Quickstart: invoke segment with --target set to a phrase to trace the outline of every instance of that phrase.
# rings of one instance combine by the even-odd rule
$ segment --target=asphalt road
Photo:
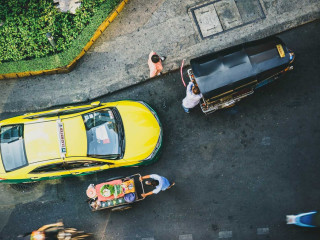
[[[320,22],[318,21],[279,35],[296,54],[295,69],[278,81],[259,90],[253,95],[237,104],[235,107],[205,116],[198,107],[186,115],[181,107],[181,100],[186,92],[181,82],[179,72],[172,73],[99,99],[101,101],[110,101],[124,99],[142,100],[148,102],[159,114],[164,129],[163,152],[158,162],[146,167],[116,169],[80,178],[66,178],[57,182],[44,182],[46,194],[37,200],[26,203],[15,204],[0,235],[0,239],[15,239],[16,235],[29,231],[62,218],[67,226],[95,233],[97,239],[117,239],[130,240],[141,239],[172,240],[176,239],[195,240],[224,238],[229,239],[279,239],[304,240],[319,239],[320,230],[301,228],[286,225],[285,216],[318,209],[320,196],[319,185],[320,153],[319,149],[320,129],[319,123],[320,93],[319,77],[320,73]],[[90,212],[86,202],[85,190],[90,183],[98,183],[110,177],[122,175],[130,175],[138,172],[142,174],[157,173],[175,181],[177,186],[169,190],[150,197],[135,205],[133,209],[123,212],[112,213],[108,211]],[[18,114],[2,113],[0,117],[2,119]],[[17,199],[26,193],[16,192]]]

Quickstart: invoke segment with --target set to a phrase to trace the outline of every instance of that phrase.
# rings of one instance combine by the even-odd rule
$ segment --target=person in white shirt
[[[189,82],[189,83],[186,90],[186,96],[183,100],[182,102],[182,106],[186,113],[189,113],[191,108],[192,108],[199,104],[201,97],[202,99],[202,94],[201,94],[199,89],[197,85],[192,82]]]
[[[145,179],[153,179],[150,181],[145,181],[145,183],[147,186],[148,184],[156,188],[154,190],[144,194],[141,194],[142,197],[145,197],[154,194],[158,194],[161,190],[164,191],[170,188],[176,184],[174,182],[170,184],[169,180],[166,178],[156,174],[150,174],[152,175],[148,175],[141,177],[140,176],[140,181],[142,181]]]

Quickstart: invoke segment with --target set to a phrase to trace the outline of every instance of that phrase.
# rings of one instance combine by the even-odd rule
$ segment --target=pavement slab
[[[199,28],[199,32],[201,33],[202,37],[206,37],[219,33],[223,31],[223,28],[218,16],[216,9],[214,5],[215,4],[208,4],[210,5],[200,6],[194,9],[193,11],[195,18],[196,24]]]
[[[225,0],[208,1],[200,0],[140,0],[142,1],[133,0],[128,2],[124,9],[115,20],[105,31],[88,52],[79,62],[73,71],[67,74],[47,75],[16,79],[0,80],[0,112],[35,111],[49,107],[88,101],[133,85],[149,80],[147,60],[149,52],[153,50],[162,55],[168,56],[164,65],[164,73],[179,69],[182,59],[186,59],[187,66],[190,59],[210,52],[215,51],[248,41],[261,38],[281,32],[311,21],[320,18],[320,2],[316,0]],[[206,38],[201,37],[195,20],[202,23],[201,30]],[[197,17],[193,16],[192,11],[197,6],[205,6],[200,10],[193,11]]]
[[[264,5],[262,1],[261,3],[260,0],[253,1],[251,0],[243,0],[239,1],[236,1],[236,4],[242,20],[245,23],[252,22],[266,17],[262,6]]]
[[[224,30],[228,30],[241,25],[243,24],[240,13],[234,0],[224,0],[222,1],[218,1],[215,5],[219,19],[222,25]]]

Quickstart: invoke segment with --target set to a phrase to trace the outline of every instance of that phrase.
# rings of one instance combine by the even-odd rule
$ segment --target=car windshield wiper
[[[8,143],[7,141],[8,144],[14,142],[18,141],[20,138],[16,138],[12,140],[11,139]]]
[[[113,108],[112,111],[115,117],[115,122],[116,120],[117,127],[119,138],[119,152],[121,156],[122,157],[123,157],[125,149],[125,137],[123,125],[121,117],[117,109],[115,108]]]
[[[92,155],[87,155],[90,157],[104,159],[108,159],[106,160],[111,159],[117,159],[119,158],[119,154],[115,154],[101,155],[96,155],[90,154]]]

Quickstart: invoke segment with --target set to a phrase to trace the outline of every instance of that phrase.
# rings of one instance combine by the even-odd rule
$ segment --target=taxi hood
[[[121,116],[123,122],[125,134],[125,140],[126,144],[125,150],[124,159],[137,160],[142,160],[148,157],[153,151],[156,145],[160,135],[161,129],[159,124],[157,120],[150,110],[144,105],[138,102],[130,102],[130,104],[120,104],[116,106]]]

